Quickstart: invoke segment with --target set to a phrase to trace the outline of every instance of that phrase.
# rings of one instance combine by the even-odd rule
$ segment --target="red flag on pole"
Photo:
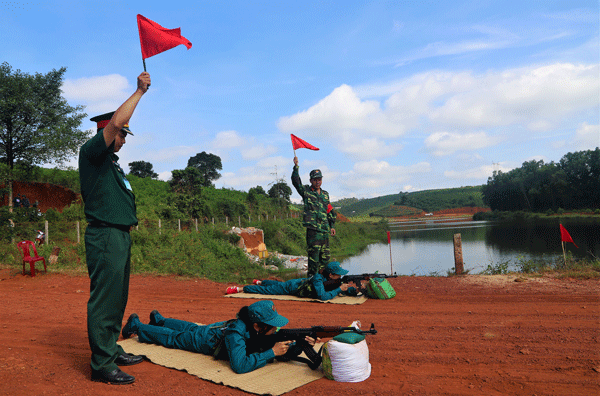
[[[387,231],[387,234],[388,244],[391,244],[391,238],[390,231]]]
[[[316,147],[299,138],[292,134],[291,133],[291,138],[293,146],[294,151],[295,150],[299,148],[306,148],[312,150],[318,150],[320,149]]]
[[[562,224],[560,224],[561,240],[563,242],[569,242],[574,244],[576,248],[578,248],[576,244],[574,242],[567,230],[564,228]]]
[[[138,13],[137,20],[142,52],[142,58],[145,59],[170,49],[181,44],[185,45],[189,50],[192,46],[191,42],[181,35],[180,28],[172,29],[167,29],[139,14]]]

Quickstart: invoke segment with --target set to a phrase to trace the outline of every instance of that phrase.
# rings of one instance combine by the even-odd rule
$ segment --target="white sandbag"
[[[323,350],[323,358],[324,362],[323,367],[326,377],[331,378],[339,382],[360,382],[365,380],[370,376],[371,370],[371,366],[369,362],[369,353],[366,339],[355,344],[349,344],[340,342],[333,340],[329,340]]]

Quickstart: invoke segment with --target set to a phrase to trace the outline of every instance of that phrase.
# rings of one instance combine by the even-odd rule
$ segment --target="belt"
[[[126,232],[130,232],[130,230],[134,227],[132,226],[121,225],[115,224],[111,224],[99,221],[93,221],[88,223],[89,228],[90,227],[105,228],[115,228],[122,231]]]

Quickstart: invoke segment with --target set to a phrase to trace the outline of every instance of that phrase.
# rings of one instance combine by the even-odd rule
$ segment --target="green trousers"
[[[330,259],[329,233],[319,232],[311,229],[307,229],[307,245],[308,267],[308,271],[307,276],[309,277],[321,271],[328,263]]]
[[[118,355],[125,353],[121,346],[116,344],[121,331],[122,322],[128,298],[130,270],[131,240],[129,233],[114,228],[104,227],[87,227],[85,235],[86,258],[90,280],[90,296],[87,306],[87,318],[88,338],[92,354],[91,361],[92,370],[112,371],[118,367],[114,362]]]

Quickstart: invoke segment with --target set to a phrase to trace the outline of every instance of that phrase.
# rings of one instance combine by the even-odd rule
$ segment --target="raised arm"
[[[103,130],[103,134],[105,141],[107,147],[111,145],[117,135],[125,125],[127,125],[140,99],[146,92],[151,82],[149,73],[143,71],[137,78],[137,88],[133,95],[124,102],[116,111],[110,121]]]

